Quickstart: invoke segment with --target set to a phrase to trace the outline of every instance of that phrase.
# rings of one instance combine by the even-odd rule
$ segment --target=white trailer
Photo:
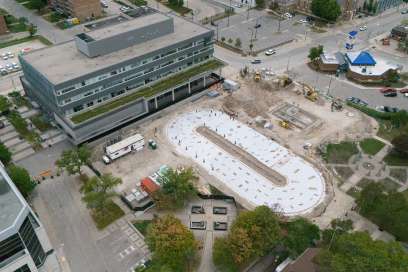
[[[143,149],[145,142],[144,143],[144,138],[141,134],[138,134],[131,136],[121,141],[106,147],[105,150],[105,155],[102,160],[106,163],[108,163],[133,151],[139,151]]]
[[[231,91],[232,92],[238,90],[240,88],[240,84],[237,82],[230,80],[226,79],[225,81],[224,79],[223,85],[223,89],[227,91]]]

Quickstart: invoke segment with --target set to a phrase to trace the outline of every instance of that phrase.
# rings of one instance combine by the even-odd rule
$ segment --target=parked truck
[[[114,160],[123,156],[133,151],[141,151],[144,147],[145,144],[143,135],[137,134],[136,134],[111,145],[106,147],[105,150],[105,154],[102,158],[105,164],[109,164],[110,163]]]

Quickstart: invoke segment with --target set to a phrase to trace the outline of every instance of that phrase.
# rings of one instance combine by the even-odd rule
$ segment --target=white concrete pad
[[[180,115],[166,127],[168,139],[175,145],[177,152],[192,159],[206,169],[209,173],[217,178],[239,196],[255,206],[266,205],[286,215],[291,216],[307,213],[323,201],[325,193],[325,182],[321,173],[309,163],[282,146],[242,123],[236,120],[232,120],[230,116],[219,111],[205,109]],[[205,126],[232,143],[240,147],[261,162],[285,177],[288,181],[284,187],[276,185],[200,134],[195,129],[201,126]]]

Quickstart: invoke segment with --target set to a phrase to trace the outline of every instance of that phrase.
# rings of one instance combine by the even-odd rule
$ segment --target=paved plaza
[[[253,207],[261,205],[266,205],[286,215],[292,216],[310,212],[323,201],[325,194],[325,181],[320,172],[310,164],[287,149],[226,114],[219,111],[206,109],[182,114],[169,124],[167,128],[167,136],[174,145],[179,153],[191,158],[233,191],[239,197],[246,200]],[[225,150],[201,134],[196,130],[205,127],[231,144],[241,149],[241,153],[247,153],[249,157],[275,172],[277,178],[283,177],[283,183],[262,173],[256,168],[235,156],[235,151]]]

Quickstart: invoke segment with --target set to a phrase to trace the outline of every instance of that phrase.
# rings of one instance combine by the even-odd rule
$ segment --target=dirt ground
[[[314,154],[313,149],[306,150],[302,147],[309,142],[314,148],[325,141],[338,141],[348,138],[353,138],[357,139],[374,133],[377,125],[374,120],[364,116],[355,110],[347,107],[339,112],[332,112],[328,101],[321,99],[319,103],[308,100],[302,95],[296,95],[296,83],[284,88],[272,88],[270,84],[255,83],[251,80],[243,80],[235,76],[231,78],[240,82],[242,88],[231,94],[221,91],[221,96],[214,98],[204,96],[194,102],[185,101],[165,109],[155,118],[151,118],[136,126],[130,126],[121,131],[123,135],[132,135],[139,132],[145,137],[145,141],[154,138],[158,145],[157,151],[146,148],[142,151],[125,156],[108,165],[104,165],[100,159],[103,153],[104,144],[100,144],[94,148],[95,167],[102,172],[109,172],[123,179],[123,184],[118,187],[118,191],[128,190],[140,182],[141,178],[153,174],[163,163],[172,167],[184,165],[188,166],[193,165],[200,177],[197,187],[204,192],[209,192],[209,182],[220,190],[227,194],[230,193],[228,188],[224,188],[217,180],[190,160],[175,153],[173,146],[167,139],[165,132],[166,125],[178,114],[194,110],[198,108],[211,108],[232,111],[238,114],[238,119],[242,122],[248,124],[253,128],[276,141],[315,164],[322,170],[324,167],[319,157]],[[296,106],[315,117],[319,125],[302,130],[297,128],[287,129],[278,126],[279,120],[273,113],[274,109],[283,103],[288,103]],[[258,115],[272,124],[272,128],[266,128],[259,126],[255,120]],[[326,206],[330,201],[331,197],[325,202]],[[333,191],[332,187],[328,186],[329,190]],[[320,211],[324,211],[323,206]]]

